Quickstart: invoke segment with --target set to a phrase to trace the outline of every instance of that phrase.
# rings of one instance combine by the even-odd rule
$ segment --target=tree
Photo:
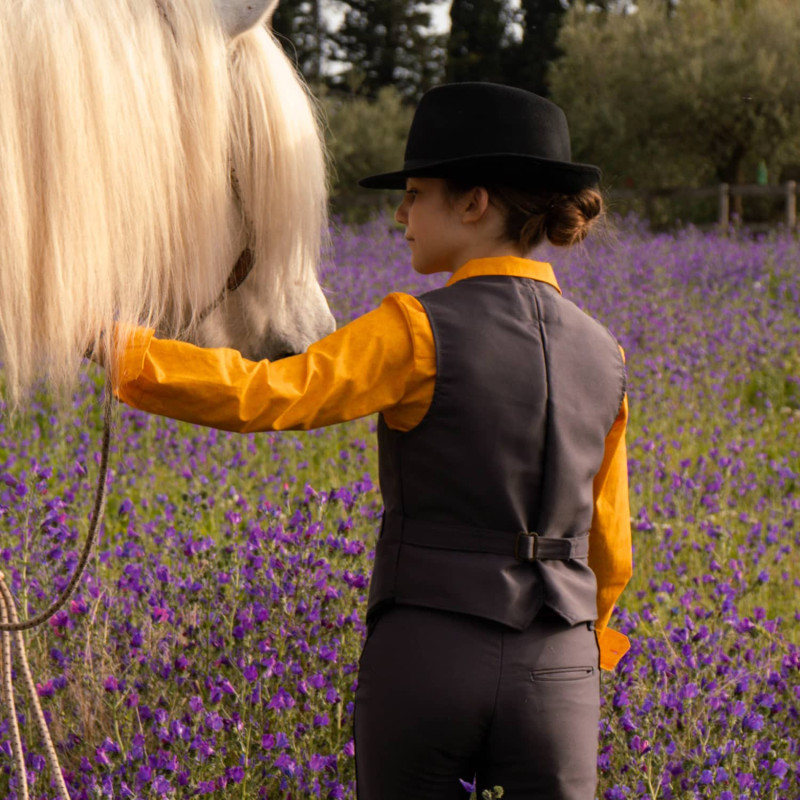
[[[333,211],[351,220],[363,220],[378,208],[397,202],[397,197],[385,192],[363,189],[356,182],[365,176],[395,170],[402,166],[405,144],[413,112],[412,107],[404,101],[393,87],[383,87],[374,99],[358,96],[350,96],[340,92],[322,91],[319,98],[325,113],[327,142],[333,165],[332,176]]]
[[[561,0],[521,0],[521,23],[523,31],[522,39],[516,48],[514,63],[515,82],[520,86],[543,96],[548,96],[550,92],[547,80],[548,67],[561,53],[558,44],[558,37],[566,10]]]
[[[452,82],[472,80],[502,82],[507,81],[507,67],[508,49],[506,40],[507,14],[503,0],[453,0],[450,11],[451,25],[447,45],[446,80]]]
[[[443,37],[430,32],[431,14],[427,3],[416,0],[349,0],[342,25],[333,36],[336,46],[336,59],[346,66],[345,70],[333,79],[333,84],[373,98],[382,87],[393,86],[406,98],[415,100],[422,92],[441,79],[443,56]]]
[[[323,0],[281,0],[273,15],[271,25],[285,51],[295,64],[307,81],[317,83],[321,80],[327,55],[328,46],[328,32],[323,13]]]
[[[800,147],[800,71],[789,68],[800,51],[800,4],[791,0],[682,0],[665,15],[665,0],[640,0],[638,13],[608,17],[576,3],[566,17],[559,42],[564,54],[550,69],[552,98],[566,110],[573,135],[573,158],[600,164],[612,185],[623,181],[641,186],[700,184],[715,180],[741,184],[762,158],[772,174],[778,174],[781,165],[797,158]]]

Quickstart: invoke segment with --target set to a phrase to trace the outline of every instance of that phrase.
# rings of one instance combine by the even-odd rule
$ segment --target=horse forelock
[[[258,28],[232,42],[231,62],[232,102],[231,160],[255,261],[252,283],[272,317],[277,318],[291,306],[294,294],[302,298],[306,287],[314,284],[322,240],[327,231],[327,194],[325,157],[317,111],[313,101],[275,40],[265,28]]]
[[[96,332],[117,319],[154,324],[174,333],[185,321],[186,308],[199,312],[224,286],[239,230],[231,230],[231,166],[236,173],[251,246],[256,256],[253,280],[268,308],[276,292],[313,277],[325,215],[324,156],[311,103],[275,42],[264,30],[251,31],[228,44],[217,23],[212,0],[191,2],[78,0],[53,3],[0,3],[0,260],[0,352],[7,392],[14,399],[37,378],[46,377],[52,385],[70,385],[79,370],[79,355]]]

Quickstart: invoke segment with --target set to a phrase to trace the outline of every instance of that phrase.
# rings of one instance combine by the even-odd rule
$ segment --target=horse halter
[[[205,320],[223,301],[229,293],[236,291],[246,279],[254,267],[255,260],[252,252],[249,248],[245,248],[232,268],[229,274],[225,284],[215,300],[210,303],[196,318],[197,325]],[[243,220],[247,221],[244,213],[239,182],[235,169],[231,165],[230,172],[230,185],[232,193]]]
[[[237,290],[250,274],[254,266],[255,259],[251,250],[247,247],[241,254],[231,270],[224,286],[216,298],[197,315],[196,319],[196,323],[202,322],[221,304],[228,294]]]

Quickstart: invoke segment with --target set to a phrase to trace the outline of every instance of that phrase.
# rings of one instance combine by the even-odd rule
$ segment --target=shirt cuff
[[[607,627],[597,633],[598,644],[600,651],[600,667],[605,670],[610,671],[614,670],[618,663],[630,648],[630,643],[627,636],[611,628]]]
[[[118,323],[114,329],[114,335],[113,352],[115,360],[114,365],[111,371],[112,383],[116,395],[121,398],[124,386],[136,380],[142,373],[146,356],[155,333],[153,329],[143,328],[128,324]]]

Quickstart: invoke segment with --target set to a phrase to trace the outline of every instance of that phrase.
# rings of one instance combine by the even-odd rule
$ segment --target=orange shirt
[[[152,330],[134,329],[114,371],[118,397],[133,407],[198,424],[238,432],[316,428],[382,412],[387,425],[401,431],[411,430],[422,420],[432,400],[436,374],[435,344],[427,315],[417,299],[407,294],[392,293],[375,309],[310,346],[306,353],[273,362],[251,362],[232,349],[205,349],[181,342],[156,339]],[[614,605],[630,577],[632,564],[625,433],[628,411],[627,397],[606,440],[604,461],[594,481],[595,504],[590,539],[589,563],[598,580],[598,617],[596,625],[603,669],[612,669],[628,648],[627,637],[607,627]],[[561,292],[550,264],[520,258],[504,257],[470,260],[453,274],[446,285],[477,275],[509,275],[547,282]]]

